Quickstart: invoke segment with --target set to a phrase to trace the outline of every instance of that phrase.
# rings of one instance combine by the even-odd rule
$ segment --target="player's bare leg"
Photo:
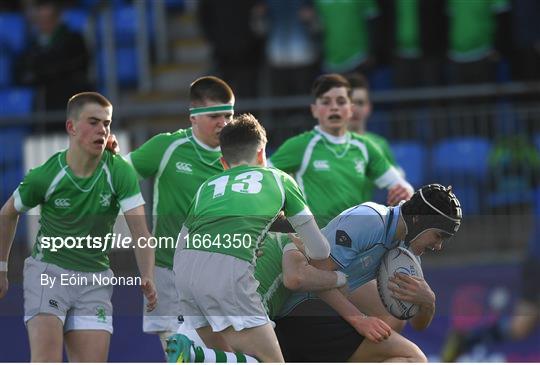
[[[417,345],[407,339],[399,334],[393,331],[389,338],[379,343],[375,343],[365,339],[348,361],[351,362],[406,362],[423,363],[427,362],[427,358]]]
[[[277,337],[270,323],[267,323],[261,326],[245,329],[241,331],[235,331],[231,326],[221,332],[226,340],[234,350],[253,356],[261,362],[284,362],[284,360]]]
[[[224,351],[233,352],[233,350],[224,337],[221,332],[219,333],[213,332],[211,326],[205,326],[196,330],[198,334],[203,341],[206,347],[213,349],[218,349]]]
[[[107,362],[111,334],[104,330],[74,330],[66,333],[65,338],[67,356],[70,362]]]
[[[406,321],[395,318],[387,311],[382,302],[378,293],[376,280],[371,280],[371,281],[354,290],[349,297],[352,303],[364,313],[370,316],[375,316],[383,320],[393,329],[399,333],[405,328]]]
[[[31,362],[62,362],[63,331],[63,324],[59,318],[53,315],[47,314],[38,314],[27,322],[27,326],[31,353]]]

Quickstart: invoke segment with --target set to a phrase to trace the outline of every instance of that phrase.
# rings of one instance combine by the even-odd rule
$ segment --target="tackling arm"
[[[362,335],[374,342],[379,342],[387,338],[391,335],[391,330],[389,326],[381,320],[375,317],[368,317],[359,311],[337,288],[343,286],[344,279],[340,279],[339,272],[320,270],[310,265],[307,259],[301,251],[293,249],[285,252],[282,261],[284,282],[285,286],[292,290],[313,291],[317,291],[318,296],[334,309],[341,316]],[[337,268],[337,265],[330,259],[333,264],[333,269]]]
[[[346,277],[341,273],[343,279],[339,280],[339,273],[332,271],[320,270],[309,264],[307,259],[301,251],[296,249],[290,249],[284,253],[282,261],[283,275],[284,285],[289,289],[295,291],[316,291],[336,288],[346,284]]]

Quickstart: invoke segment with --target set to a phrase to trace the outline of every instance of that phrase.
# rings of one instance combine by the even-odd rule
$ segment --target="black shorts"
[[[356,330],[343,319],[329,306],[320,299],[309,299],[296,307],[288,316],[275,320],[276,326],[275,330],[280,344],[285,361],[290,362],[345,362],[353,355],[364,339]]]
[[[538,278],[540,278],[540,258],[531,256],[526,259],[523,265],[522,274],[522,293],[521,298],[526,301],[535,304],[540,302],[540,286],[538,283]]]

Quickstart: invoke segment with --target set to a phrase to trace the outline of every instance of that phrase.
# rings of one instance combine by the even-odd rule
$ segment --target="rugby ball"
[[[413,317],[420,310],[418,305],[396,299],[392,297],[392,293],[388,288],[389,278],[394,276],[395,273],[402,273],[411,276],[415,276],[423,278],[422,268],[413,253],[406,249],[401,247],[397,247],[389,251],[384,255],[379,268],[377,278],[377,285],[379,294],[382,301],[388,312],[398,319],[405,320]]]

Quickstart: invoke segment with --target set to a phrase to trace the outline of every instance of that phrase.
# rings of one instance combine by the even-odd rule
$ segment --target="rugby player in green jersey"
[[[155,279],[157,291],[160,299],[154,312],[143,314],[143,332],[158,334],[165,349],[165,339],[177,331],[181,321],[178,296],[175,288],[172,270],[173,266],[174,246],[192,199],[200,185],[210,177],[223,171],[220,161],[221,153],[219,145],[219,132],[232,118],[235,99],[232,89],[222,80],[211,75],[196,79],[190,86],[190,119],[192,127],[169,133],[158,134],[128,155],[127,158],[141,178],[154,178],[153,205],[153,235],[163,242],[156,248]]]
[[[288,139],[270,158],[269,164],[288,173],[293,174],[304,196],[319,225],[324,226],[335,216],[347,208],[368,200],[371,193],[371,188],[366,190],[365,181],[373,181],[378,188],[388,188],[388,204],[393,205],[412,196],[413,188],[387,160],[369,138],[346,131],[352,114],[350,85],[345,78],[337,74],[321,75],[313,84],[312,93],[315,99],[311,107],[313,117],[318,120],[318,125],[313,130]]]
[[[260,298],[256,291],[257,283],[253,276],[256,253],[270,226],[282,210],[295,229],[304,239],[308,256],[316,261],[328,259],[329,249],[328,242],[322,236],[294,180],[286,174],[276,169],[265,167],[266,132],[253,116],[248,114],[240,116],[223,128],[220,134],[220,143],[223,156],[221,161],[227,171],[212,177],[200,186],[193,200],[186,220],[180,233],[174,261],[175,282],[180,298],[181,307],[187,327],[196,329],[207,346],[224,350],[248,352],[263,361],[283,361],[278,342]]]
[[[7,274],[7,262],[19,215],[35,206],[41,206],[40,228],[30,257],[26,259],[24,270],[24,304],[25,322],[28,330],[32,362],[61,362],[64,342],[69,360],[77,362],[106,362],[112,330],[112,281],[113,273],[110,269],[108,256],[112,243],[110,236],[120,208],[124,214],[132,236],[140,277],[135,283],[140,283],[143,292],[148,301],[147,310],[153,310],[158,300],[153,281],[154,251],[145,244],[150,236],[146,224],[143,200],[134,171],[124,159],[105,150],[112,120],[112,105],[104,96],[93,92],[85,92],[72,96],[68,101],[66,128],[69,138],[69,149],[57,153],[42,165],[30,171],[3,207],[0,216],[0,298],[4,297],[8,289]],[[59,244],[51,246],[51,241]]]

